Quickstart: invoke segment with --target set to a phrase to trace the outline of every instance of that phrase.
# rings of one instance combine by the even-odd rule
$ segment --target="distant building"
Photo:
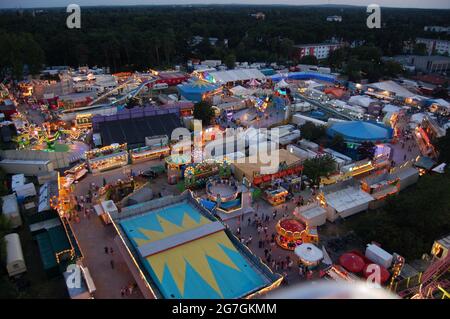
[[[336,42],[337,43],[332,43],[310,44],[306,44],[296,45],[293,47],[297,49],[297,50],[296,54],[298,58],[301,58],[309,55],[314,56],[318,59],[325,59],[329,57],[330,52],[337,49],[341,47],[341,44]]]
[[[446,32],[444,33],[450,33],[450,27],[434,26],[425,26],[424,29],[424,31],[440,33]]]
[[[434,54],[432,53],[442,54],[446,54],[450,55],[450,41],[446,40],[433,39],[425,38],[417,38],[415,43],[422,43],[426,45],[427,51],[429,55]]]
[[[342,22],[342,16],[332,15],[334,16],[328,16],[326,19],[326,21],[331,22]]]
[[[446,72],[450,70],[450,57],[438,56],[412,56],[410,62],[414,66],[416,70],[429,73],[441,73]]]
[[[252,14],[250,15],[258,20],[260,19],[263,20],[265,19],[265,14],[262,12],[258,12],[254,14]]]
[[[192,45],[190,46],[195,46],[199,44],[203,41],[204,37],[200,36],[194,36],[191,40],[190,44]],[[211,46],[216,46],[218,41],[219,41],[219,38],[215,37],[209,37],[208,39]],[[228,44],[228,39],[223,39],[223,43],[226,47]]]

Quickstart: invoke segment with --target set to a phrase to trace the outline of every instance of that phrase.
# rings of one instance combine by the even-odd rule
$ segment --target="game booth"
[[[296,219],[280,219],[276,225],[276,241],[279,246],[285,249],[290,250],[295,250],[296,247],[304,243],[317,243],[319,240],[318,234],[316,228],[310,228],[306,225],[300,221]]]
[[[86,157],[89,170],[93,173],[104,171],[115,168],[124,166],[128,164],[128,157],[127,144],[125,143],[123,144],[113,144],[99,149],[95,149],[91,151],[86,151]]]
[[[320,263],[324,257],[323,251],[313,244],[309,243],[304,243],[296,246],[294,252],[299,259],[299,263],[309,268],[310,269],[317,267]]]
[[[281,204],[285,202],[287,197],[290,194],[287,190],[280,186],[281,187],[265,189],[264,193],[264,197],[272,206],[276,206]]]
[[[163,158],[169,155],[170,153],[170,148],[169,146],[157,147],[146,146],[144,147],[137,148],[130,150],[130,155],[131,161],[134,165],[134,163],[138,163],[150,160]]]
[[[173,154],[165,158],[165,163],[167,171],[168,183],[171,185],[177,184],[183,175],[184,177],[184,171],[187,165],[192,162],[192,158],[190,154]]]

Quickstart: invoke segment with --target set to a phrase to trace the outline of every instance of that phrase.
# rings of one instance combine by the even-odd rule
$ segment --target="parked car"
[[[158,173],[157,173],[151,169],[146,169],[148,170],[143,171],[141,175],[148,178],[153,179],[157,177],[158,177]]]

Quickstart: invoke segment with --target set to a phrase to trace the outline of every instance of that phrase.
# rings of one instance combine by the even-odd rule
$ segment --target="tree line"
[[[366,45],[378,48],[383,55],[393,55],[402,53],[403,41],[413,41],[415,36],[424,35],[423,26],[430,20],[436,25],[445,25],[450,19],[450,10],[397,9],[382,8],[382,29],[368,29],[366,25],[367,12],[361,7],[350,7],[236,6],[195,6],[90,7],[81,9],[81,29],[67,29],[66,24],[67,13],[64,8],[46,9],[42,12],[6,10],[0,11],[0,68],[16,75],[20,73],[21,65],[26,64],[32,74],[41,64],[78,66],[85,65],[109,66],[114,71],[143,69],[149,67],[162,67],[184,63],[188,58],[221,59],[231,66],[235,60],[254,62],[284,62],[295,59],[295,44],[322,42],[334,37],[351,43],[355,40],[364,41]],[[326,22],[326,16],[336,14],[343,16],[343,23]],[[260,11],[265,12],[265,20],[254,19],[251,14]],[[191,39],[196,35],[205,39],[193,47]],[[219,38],[215,45],[209,44],[208,37]]]

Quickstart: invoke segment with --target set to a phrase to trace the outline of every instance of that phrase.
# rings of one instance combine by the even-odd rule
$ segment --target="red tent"
[[[354,273],[358,273],[362,271],[365,265],[365,263],[363,259],[359,256],[353,253],[345,253],[339,257],[339,263],[347,270]]]
[[[375,272],[374,266],[375,267],[379,267],[380,269],[380,284],[382,284],[386,282],[389,278],[390,277],[390,273],[383,267],[377,264],[372,263],[370,264],[366,264],[366,265],[363,270],[363,274],[365,278],[368,278],[371,274]],[[371,266],[370,269],[371,270],[368,270],[369,266]]]

